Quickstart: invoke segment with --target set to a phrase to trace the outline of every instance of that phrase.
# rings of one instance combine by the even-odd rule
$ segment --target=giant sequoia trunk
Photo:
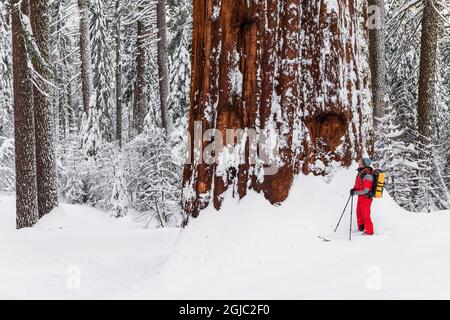
[[[49,87],[45,81],[39,81],[33,88],[33,94],[35,121],[37,182],[39,216],[41,217],[47,214],[58,205],[56,179],[56,161],[53,132],[54,124],[54,120],[53,109],[50,103],[48,96],[50,92]],[[36,52],[33,58],[33,65],[36,72],[44,79],[49,79],[49,43],[48,36],[50,32],[50,23],[49,0],[30,1],[31,23],[35,40],[39,50],[39,56]]]
[[[359,77],[358,63],[357,30],[357,8],[354,0],[321,0],[319,1],[302,1],[302,28],[302,60],[300,92],[302,97],[301,120],[306,127],[306,134],[304,140],[305,149],[300,160],[303,164],[303,173],[327,174],[329,165],[333,160],[347,167],[353,160],[361,157],[363,147],[362,140],[362,99],[360,90],[364,87]]]
[[[301,172],[322,175],[327,173],[330,162],[335,161],[344,165],[350,165],[353,159],[361,156],[361,116],[358,73],[355,65],[356,53],[356,12],[354,0],[338,0],[338,6],[331,5],[337,1],[270,0],[266,1],[228,0],[194,0],[194,25],[190,122],[189,127],[191,138],[188,148],[192,156],[192,163],[185,166],[183,183],[185,212],[194,217],[211,202],[219,210],[226,190],[241,198],[251,189],[262,192],[269,201],[274,204],[283,202],[287,197],[295,174]],[[205,162],[200,155],[214,140],[199,142],[197,137],[209,129],[215,129],[226,138],[226,129],[241,129],[248,133],[251,128],[258,133],[277,132],[278,142],[274,152],[270,153],[272,139],[261,141],[256,146],[251,139],[237,141],[238,146],[244,149],[242,161],[229,161],[226,148],[220,147],[220,137],[215,135],[215,162]],[[259,151],[269,151],[269,162],[252,161],[251,151],[255,148]],[[236,144],[235,135],[226,139],[225,144]],[[278,170],[264,171],[269,167],[273,167],[275,162]]]
[[[38,211],[37,194],[35,144],[35,128],[33,102],[33,91],[30,72],[28,65],[27,49],[25,43],[24,32],[21,21],[21,15],[29,15],[28,1],[12,0],[12,33],[13,55],[13,71],[14,105],[15,153],[16,169],[16,224],[18,229],[34,226],[38,219]]]

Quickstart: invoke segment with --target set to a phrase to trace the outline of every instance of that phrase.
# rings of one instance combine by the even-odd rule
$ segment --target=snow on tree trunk
[[[432,189],[436,188],[435,178],[436,174],[439,170],[436,166],[433,153],[433,139],[432,120],[436,110],[437,67],[438,59],[437,60],[438,41],[441,24],[439,11],[440,5],[434,0],[425,0],[424,5],[422,23],[420,58],[418,98],[417,107],[417,122],[419,138],[416,143],[418,152],[418,162],[419,168],[418,177],[415,181],[415,194],[419,210],[429,212],[437,207],[434,200],[441,201],[441,197],[435,197],[436,192]]]
[[[136,55],[136,77],[134,98],[133,111],[133,125],[135,132],[140,133],[143,131],[145,118],[147,114],[148,110],[147,103],[147,85],[145,77],[146,71],[147,56],[145,47],[146,42],[147,30],[143,18],[137,21],[137,32]],[[144,10],[141,6],[140,11]]]
[[[115,76],[116,82],[116,139],[120,148],[122,147],[122,56],[121,33],[121,0],[116,0],[115,8],[116,26],[115,25],[116,31],[115,40],[116,44],[115,48],[116,52],[116,72]]]
[[[169,82],[168,67],[167,41],[166,12],[166,0],[158,0],[157,6],[157,25],[158,33],[157,56],[158,65],[159,85],[160,106],[161,110],[161,121],[162,127],[170,132],[171,128],[171,120],[168,111]]]
[[[89,111],[90,102],[92,90],[91,60],[89,26],[89,12],[87,4],[87,0],[78,0],[78,5],[80,13],[80,18],[79,22],[80,26],[80,47],[81,69],[82,92],[83,96],[83,112],[87,115]]]
[[[56,164],[53,132],[54,124],[54,120],[53,109],[49,98],[50,90],[49,85],[44,81],[39,81],[33,87],[33,94],[35,121],[36,149],[36,162],[37,180],[38,198],[39,218],[51,212],[58,205],[56,179]],[[39,52],[33,57],[33,66],[35,71],[44,79],[49,79],[49,40],[48,36],[50,29],[50,23],[49,0],[30,1],[30,15],[34,38],[36,42]]]
[[[191,136],[189,148],[194,162],[185,166],[183,181],[184,209],[188,215],[195,216],[211,202],[216,209],[220,208],[225,190],[231,189],[233,195],[244,197],[249,188],[263,193],[272,204],[283,202],[287,197],[295,174],[299,172],[319,174],[327,174],[329,164],[333,161],[349,166],[354,158],[360,158],[362,145],[361,128],[360,83],[356,63],[356,10],[354,1],[349,0],[308,2],[299,0],[271,1],[196,0],[194,3],[191,102],[189,131]],[[278,150],[278,171],[274,174],[262,175],[261,167],[250,162],[249,155],[250,142],[244,142],[245,154],[244,163],[234,164],[220,160],[212,165],[198,160],[199,146],[194,136],[200,124],[202,133],[209,129],[218,129],[226,138],[226,129],[254,129],[260,133],[277,129],[279,133]],[[206,141],[200,144],[205,148],[211,141]],[[219,157],[225,153],[219,149]]]
[[[386,92],[385,87],[386,76],[385,59],[385,25],[384,16],[385,12],[384,7],[384,0],[369,0],[369,13],[373,15],[371,18],[371,24],[369,27],[369,59],[371,75],[372,101],[373,106],[374,128],[375,133],[379,132],[378,128],[379,120],[384,116],[384,101]]]
[[[431,136],[431,121],[433,112],[435,108],[436,82],[437,49],[440,26],[440,17],[437,11],[439,7],[438,3],[433,0],[425,0],[425,5],[423,13],[422,22],[421,50],[420,65],[419,86],[417,112],[418,122],[418,131],[424,140],[423,143],[428,143]]]
[[[362,85],[359,75],[357,39],[357,15],[355,1],[351,0],[320,0],[322,1],[303,2],[302,29],[302,74],[301,85],[303,121],[308,131],[308,137],[305,141],[303,173],[323,174],[328,171],[327,167],[333,160],[346,166],[350,165],[353,159],[361,157],[362,147],[362,100],[361,93]]]
[[[36,170],[35,129],[33,103],[33,91],[31,79],[31,75],[28,65],[27,49],[25,42],[25,31],[22,26],[22,20],[28,20],[29,7],[27,1],[16,0],[12,0],[12,32],[13,54],[13,71],[14,105],[15,143],[16,173],[16,225],[18,229],[32,226],[37,222],[39,217],[38,212]]]
[[[357,29],[358,55],[358,59],[356,63],[358,67],[359,75],[361,86],[360,90],[362,110],[362,134],[364,147],[369,155],[373,155],[374,153],[373,110],[371,102],[372,100],[370,68],[369,58],[370,59],[369,49],[368,6],[366,1],[360,1],[356,3],[358,19]]]

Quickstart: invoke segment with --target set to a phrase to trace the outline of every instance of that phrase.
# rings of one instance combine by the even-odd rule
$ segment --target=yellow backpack
[[[384,189],[385,185],[385,179],[386,175],[384,171],[379,169],[375,169],[374,171],[373,169],[373,174],[374,180],[373,189],[372,193],[374,198],[382,198],[383,196]]]

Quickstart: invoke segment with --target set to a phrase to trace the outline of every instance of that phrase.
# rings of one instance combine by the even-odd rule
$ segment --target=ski
[[[316,236],[321,240],[325,242],[330,242],[334,240],[348,240],[348,235],[342,234],[332,234],[327,236],[321,235]],[[358,232],[353,232],[352,235],[352,239],[355,237],[359,237],[363,235],[362,233]]]
[[[331,240],[321,235],[318,235],[318,238],[323,241],[326,242],[330,242]]]

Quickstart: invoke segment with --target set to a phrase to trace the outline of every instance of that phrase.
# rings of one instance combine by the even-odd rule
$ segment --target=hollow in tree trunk
[[[295,174],[300,172],[324,175],[328,173],[330,164],[334,162],[347,166],[361,156],[362,141],[361,132],[361,98],[359,92],[360,84],[356,62],[356,10],[354,0],[338,0],[339,6],[328,6],[332,1],[270,0],[261,2],[241,0],[194,0],[194,9],[192,77],[190,98],[191,102],[189,130],[191,138],[188,148],[191,155],[192,164],[186,164],[183,177],[184,195],[184,208],[188,216],[197,216],[199,212],[211,203],[218,210],[221,206],[225,191],[229,190],[232,195],[241,198],[251,189],[262,193],[273,204],[282,203],[288,196]],[[269,142],[261,142],[256,146],[248,140],[239,140],[244,152],[243,160],[237,163],[227,161],[225,149],[220,147],[220,139],[215,137],[216,161],[205,163],[200,155],[210,145],[210,141],[197,141],[196,132],[204,133],[209,129],[214,129],[226,138],[226,129],[240,129],[247,133],[251,128],[258,133],[277,132],[278,142],[275,155],[268,163],[251,162],[251,151],[267,149]],[[236,143],[235,138],[225,139],[225,145]],[[276,162],[277,170],[264,171],[272,165]]]

